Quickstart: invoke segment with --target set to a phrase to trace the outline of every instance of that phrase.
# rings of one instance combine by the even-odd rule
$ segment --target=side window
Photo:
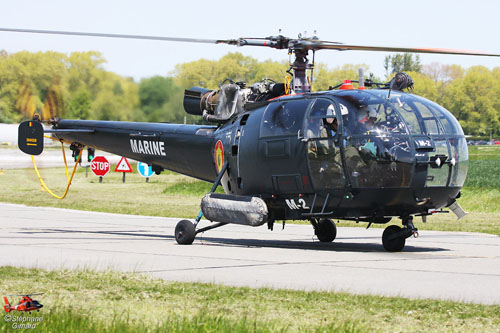
[[[424,123],[425,129],[425,133],[428,134],[442,134],[441,130],[436,118],[430,109],[425,105],[420,102],[415,102],[415,105],[420,113],[422,117]]]
[[[417,116],[417,115],[411,105],[407,103],[403,103],[402,107],[398,109],[400,113],[407,123],[410,131],[413,134],[424,134],[422,130],[421,125]]]
[[[311,118],[334,118],[335,116],[335,108],[332,101],[324,99],[316,99],[311,109],[309,116]]]
[[[324,99],[316,99],[310,110],[308,118],[306,122],[306,130],[307,138],[332,137],[336,135],[337,129],[336,109],[332,101]]]
[[[296,101],[292,101],[275,103],[271,103],[267,108],[263,117],[260,136],[262,137],[273,136],[288,136],[292,135],[296,136],[298,132],[302,127],[304,116],[310,103],[310,100],[298,100]]]

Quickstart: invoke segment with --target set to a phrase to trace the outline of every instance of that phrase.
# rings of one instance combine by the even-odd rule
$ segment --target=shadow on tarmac
[[[335,241],[331,243],[323,243],[313,239],[309,242],[301,240],[266,240],[250,238],[232,238],[206,237],[202,234],[197,236],[193,245],[212,246],[216,246],[260,248],[298,249],[303,250],[342,252],[386,252],[382,245],[381,241],[376,237],[361,237],[357,238],[349,237],[343,238],[338,236]],[[60,233],[77,234],[91,234],[106,235],[129,236],[131,238],[123,239],[110,238],[106,240],[145,240],[153,238],[160,240],[165,240],[176,241],[173,235],[156,234],[146,233],[146,230],[140,230],[132,232],[128,231],[110,230],[91,231],[64,229],[47,229],[42,231],[24,231],[19,233],[27,234]],[[402,252],[416,252],[420,253],[425,252],[438,252],[449,251],[449,249],[434,247],[423,247],[410,245],[406,245]],[[366,243],[350,242],[347,240],[354,239],[364,239],[377,240],[377,243],[370,242]],[[54,239],[63,240],[66,238],[56,237],[47,237],[44,239]],[[100,237],[92,239],[103,240],[107,239]],[[90,239],[85,237],[80,239]],[[35,239],[41,239],[39,236]]]

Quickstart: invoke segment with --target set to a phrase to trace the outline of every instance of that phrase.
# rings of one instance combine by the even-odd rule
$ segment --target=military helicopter
[[[16,310],[20,312],[22,311],[31,313],[31,311],[35,311],[35,310],[39,312],[43,305],[36,300],[32,300],[31,296],[40,295],[44,295],[39,293],[37,294],[12,295],[8,295],[4,296],[4,300],[5,304],[4,308],[7,313]],[[22,296],[22,297],[18,304],[14,306],[11,306],[6,296]]]
[[[388,47],[351,45],[305,37],[291,38],[280,35],[263,38],[246,38],[219,40],[0,28],[1,31],[219,44],[266,47],[289,51],[291,80],[283,83],[266,80],[252,84],[227,80],[216,90],[194,87],[185,91],[184,108],[187,113],[199,116],[213,125],[191,125],[82,120],[49,119],[54,128],[45,132],[38,118],[21,123],[19,127],[19,149],[28,154],[37,155],[43,151],[43,133],[48,133],[78,149],[87,146],[148,163],[157,174],[166,169],[213,183],[212,191],[201,199],[201,211],[194,221],[180,220],[175,229],[175,238],[179,244],[191,244],[199,233],[231,223],[253,226],[267,225],[271,231],[275,222],[282,220],[309,220],[320,242],[332,242],[338,233],[333,218],[380,224],[388,223],[393,217],[401,218],[403,228],[392,224],[383,231],[382,242],[386,251],[401,251],[408,237],[419,233],[412,220],[417,216],[423,219],[448,207],[460,218],[465,214],[457,202],[468,170],[468,151],[464,133],[459,123],[449,111],[429,100],[403,91],[414,83],[406,73],[398,73],[389,83],[377,83],[360,75],[357,89],[348,81],[327,91],[312,92],[315,51],[323,50],[356,50],[493,56],[500,55],[480,52],[443,49]],[[203,216],[215,223],[203,228],[197,227]],[[214,193],[218,185],[224,188],[225,194]]]

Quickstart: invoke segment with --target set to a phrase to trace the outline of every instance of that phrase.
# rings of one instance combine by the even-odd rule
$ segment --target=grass
[[[212,185],[207,183],[207,182],[195,180],[188,181],[181,181],[174,183],[176,184],[169,185],[161,192],[168,195],[178,195],[195,196],[200,198],[206,194],[211,190]],[[216,190],[217,193],[224,193],[223,189],[219,186]]]
[[[420,231],[425,230],[441,231],[464,232],[477,232],[491,234],[500,236],[500,214],[495,213],[469,212],[466,217],[462,218],[461,220],[457,220],[454,214],[450,213],[444,214],[436,214],[427,218],[427,223],[423,223],[421,219],[416,217],[414,220],[414,224]],[[348,221],[340,220],[338,226],[341,227],[367,227],[367,223],[356,223],[352,221]],[[388,224],[373,224],[370,228],[386,228]],[[392,224],[401,225],[401,219],[394,218],[389,224]]]
[[[211,184],[199,181],[194,181],[188,177],[168,172],[158,176],[152,176],[147,184],[144,178],[136,173],[126,174],[126,182],[122,184],[122,174],[111,172],[103,178],[103,184],[99,183],[98,177],[89,174],[88,178],[85,178],[85,168],[80,168],[75,176],[67,197],[63,200],[57,200],[42,190],[35,172],[31,169],[5,169],[0,177],[0,202],[6,202],[22,204],[30,206],[46,206],[117,213],[172,217],[191,218],[198,215],[200,198],[198,194],[200,186],[205,186],[206,192],[210,191]],[[64,168],[47,168],[40,171],[46,183],[54,193],[61,195],[64,191],[67,183]],[[184,183],[189,190],[195,183],[196,191],[191,191],[196,194],[181,194],[167,190],[170,186],[182,187]]]
[[[64,332],[68,331],[103,332],[161,331],[176,332],[339,332],[381,332],[390,331],[403,332],[496,331],[500,325],[500,306],[471,304],[436,300],[411,300],[402,298],[359,295],[331,292],[315,292],[227,287],[211,284],[168,282],[147,276],[129,273],[57,270],[53,271],[8,267],[0,267],[0,286],[5,293],[32,292],[41,292],[45,294],[36,298],[45,306],[40,312],[31,316],[44,318],[37,328],[38,332]],[[11,324],[0,318],[0,330],[10,332]]]
[[[462,191],[463,197],[459,199],[461,204],[469,211],[474,212],[479,212],[500,213],[500,200],[497,199],[500,197],[500,146],[497,145],[493,146],[473,146],[469,147],[469,154],[470,158],[468,175]]]
[[[469,153],[469,159],[472,160],[500,160],[500,145],[487,145],[483,146],[470,146],[468,147]]]
[[[466,188],[479,188],[496,189],[500,189],[500,159],[498,160],[471,160],[469,163],[469,173],[465,184],[464,184]]]

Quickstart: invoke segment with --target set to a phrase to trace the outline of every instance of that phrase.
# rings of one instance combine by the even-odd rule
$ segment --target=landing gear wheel
[[[318,238],[321,242],[331,242],[336,238],[337,230],[335,223],[330,219],[320,219],[315,229],[315,233]]]
[[[385,249],[390,252],[399,252],[404,248],[405,244],[405,238],[402,234],[402,228],[395,225],[391,225],[386,228],[383,233],[382,238],[382,242]],[[400,234],[400,236],[396,236],[396,234]]]
[[[185,245],[187,245],[192,244],[195,238],[196,234],[196,232],[194,224],[188,220],[182,220],[176,225],[175,232],[175,238],[178,244]]]

